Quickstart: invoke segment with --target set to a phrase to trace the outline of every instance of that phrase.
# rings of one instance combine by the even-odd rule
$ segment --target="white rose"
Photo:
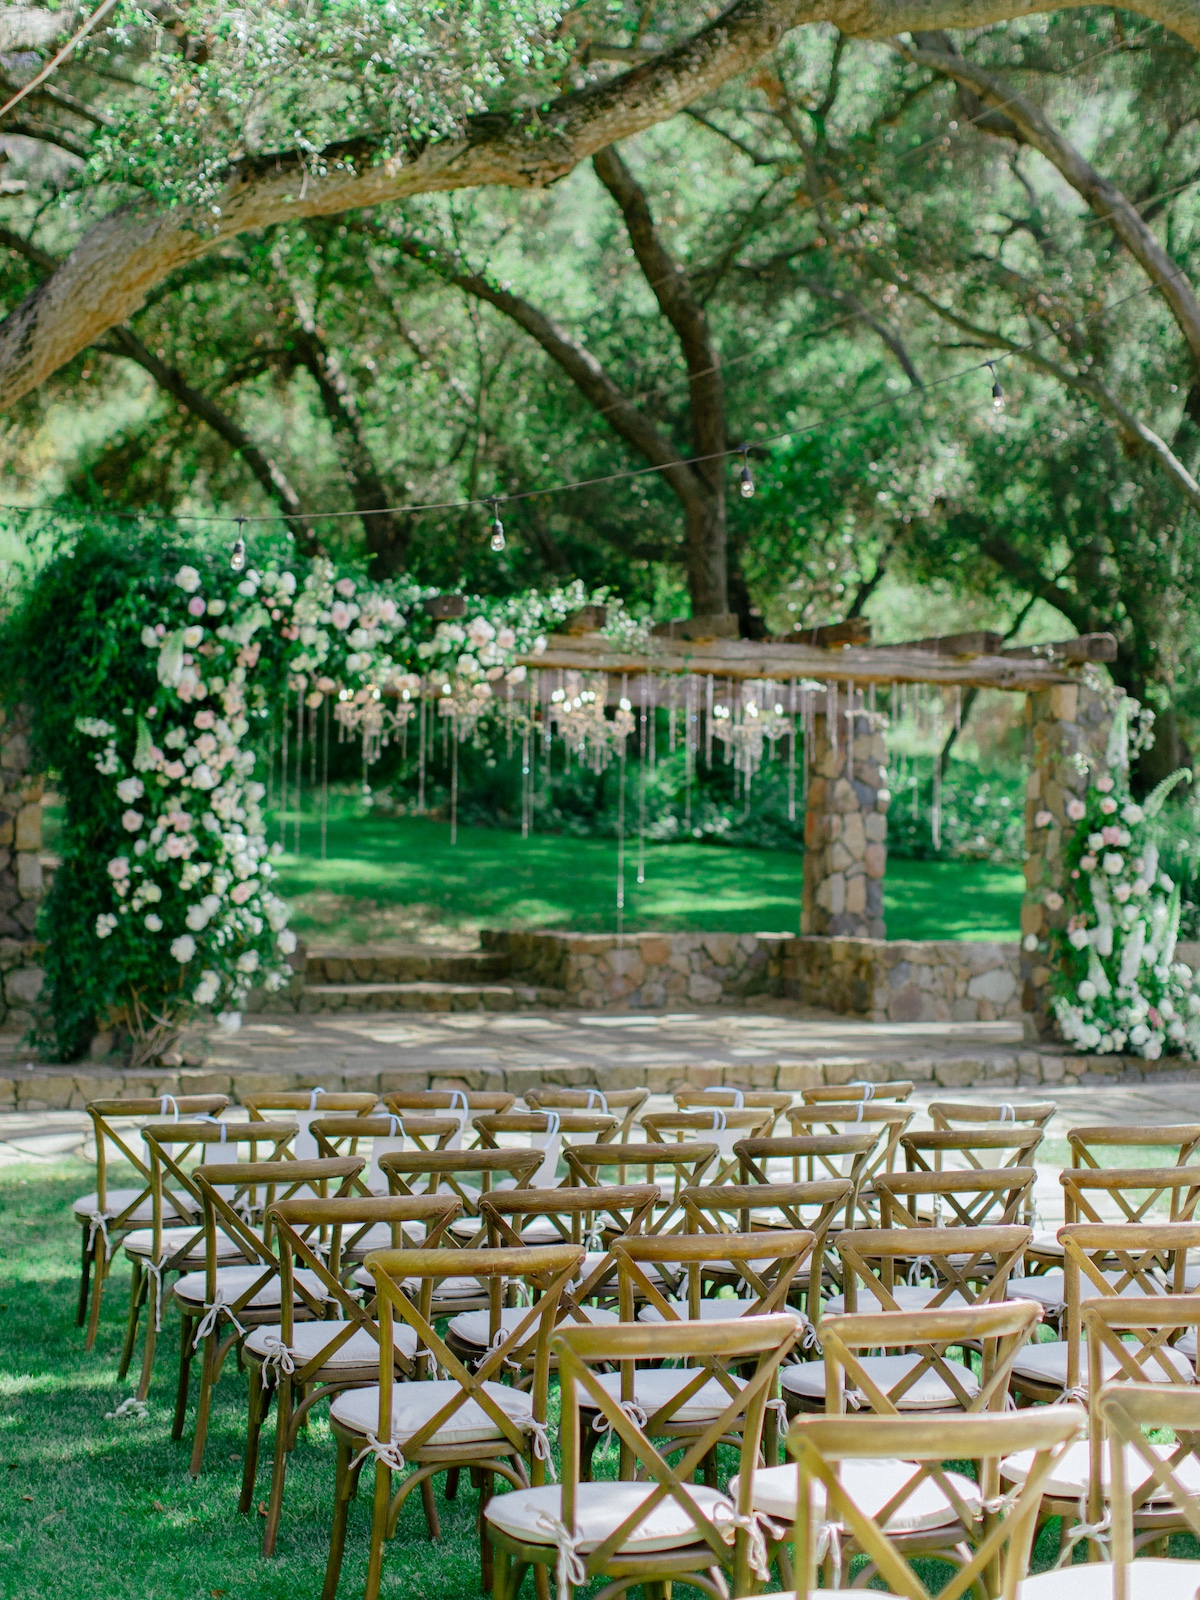
[[[120,781],[116,786],[116,792],[120,800],[128,805],[142,796],[145,791],[143,782],[139,777],[131,776]]]
[[[196,569],[189,565],[185,565],[180,568],[175,577],[176,584],[186,593],[193,593],[200,587],[201,581],[200,575]]]
[[[194,957],[196,950],[196,940],[189,934],[184,934],[176,937],[172,942],[170,948],[171,955],[181,964],[187,963]]]
[[[1073,948],[1080,950],[1086,948],[1090,942],[1089,934],[1087,930],[1082,928],[1077,928],[1069,934],[1068,939]]]
[[[1131,826],[1138,824],[1143,820],[1144,813],[1142,807],[1134,803],[1128,803],[1122,808],[1121,815],[1124,822]]]
[[[1085,979],[1078,984],[1077,993],[1080,1000],[1086,1003],[1089,1003],[1095,1000],[1097,995],[1097,989],[1094,983],[1089,980]]]
[[[130,864],[127,857],[118,857],[109,861],[107,868],[109,876],[115,881],[120,882],[128,879],[130,872]]]
[[[122,825],[126,831],[133,833],[139,831],[144,819],[137,811],[130,809],[124,812],[122,818]]]
[[[1144,1046],[1150,1036],[1150,1031],[1143,1022],[1138,1022],[1129,1030],[1129,1042],[1136,1047]]]
[[[154,913],[149,913],[144,920],[144,924],[147,929],[152,932],[157,932],[162,930],[163,924],[161,917]]]
[[[187,649],[195,649],[203,641],[204,631],[202,627],[198,625],[189,626],[184,632],[182,641]]]
[[[238,971],[246,973],[252,973],[258,969],[260,962],[259,953],[255,950],[251,949],[244,952],[238,959],[236,965]]]
[[[1023,947],[1027,952],[1033,952],[1037,950],[1038,946],[1038,940],[1037,935],[1031,933],[1025,936],[1024,940],[1022,941]]]
[[[205,972],[193,992],[193,999],[197,1004],[206,1006],[211,1004],[216,998],[219,991],[219,978],[217,974],[210,972]]]
[[[1104,855],[1102,865],[1105,872],[1112,876],[1119,874],[1124,868],[1124,858],[1115,852],[1109,852]]]
[[[280,950],[286,954],[290,954],[294,952],[297,946],[297,935],[291,930],[286,928],[278,933],[276,942]]]
[[[193,787],[202,790],[208,790],[213,788],[217,781],[207,763],[202,763],[193,770],[191,781]]]
[[[114,914],[104,913],[97,917],[95,925],[95,932],[98,938],[104,939],[110,936],[117,926],[117,918]]]

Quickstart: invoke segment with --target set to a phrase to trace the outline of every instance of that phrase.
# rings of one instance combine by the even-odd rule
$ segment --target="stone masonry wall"
[[[43,779],[30,773],[26,718],[20,709],[0,707],[0,1028],[23,1031],[30,1018],[30,1008],[42,986],[43,974],[39,962],[40,948],[33,936],[38,908],[44,889],[41,855]]]
[[[1020,1018],[1019,947],[1016,943],[957,941],[890,941],[867,939],[804,937],[788,940],[783,947],[782,990],[788,998],[877,1022],[991,1021]]]
[[[830,689],[826,694],[830,715],[816,715],[808,769],[801,931],[805,934],[884,939],[883,882],[886,864],[886,749],[883,731],[871,731],[864,712],[852,718],[842,694]],[[837,728],[836,748],[830,734],[831,723]]]

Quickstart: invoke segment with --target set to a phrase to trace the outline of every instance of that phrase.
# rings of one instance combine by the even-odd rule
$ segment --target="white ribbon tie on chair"
[[[178,1103],[175,1097],[169,1094],[163,1094],[160,1099],[160,1116],[166,1117],[168,1113],[168,1107],[173,1108],[173,1115],[172,1120],[177,1123],[180,1119],[180,1115]]]
[[[445,1148],[449,1150],[461,1150],[468,1120],[470,1115],[468,1099],[463,1090],[452,1090],[449,1111],[450,1116],[457,1115],[459,1124],[457,1132],[452,1134]]]
[[[865,1080],[852,1080],[849,1086],[859,1088],[863,1090],[862,1099],[864,1103],[873,1100],[875,1093],[875,1083]]]
[[[153,1308],[155,1331],[160,1333],[162,1325],[163,1282],[163,1265],[159,1262],[147,1262],[145,1270],[151,1285],[150,1293],[153,1297]]]
[[[393,1471],[401,1472],[406,1469],[407,1463],[399,1445],[393,1442],[381,1443],[374,1434],[367,1434],[367,1444],[350,1463],[350,1470],[354,1472],[368,1457],[373,1456]]]
[[[102,1239],[105,1261],[109,1260],[111,1253],[111,1242],[108,1230],[107,1220],[103,1213],[97,1209],[92,1211],[89,1216],[89,1228],[85,1250],[91,1252],[98,1232]]]
[[[1058,1570],[1071,1563],[1076,1544],[1086,1541],[1093,1542],[1100,1548],[1102,1560],[1112,1562],[1111,1543],[1111,1508],[1106,1509],[1097,1523],[1087,1523],[1086,1498],[1081,1496],[1078,1503],[1079,1522],[1067,1532],[1064,1545],[1054,1570]]]
[[[714,1106],[711,1110],[712,1126],[719,1155],[722,1160],[729,1160],[733,1154],[733,1146],[739,1136],[737,1129],[730,1129],[727,1124],[726,1109]]]
[[[295,1114],[298,1132],[293,1144],[293,1149],[296,1159],[316,1159],[319,1154],[315,1136],[311,1132],[311,1124],[320,1114],[318,1106],[318,1098],[328,1093],[325,1088],[319,1086],[311,1089],[309,1109]]]
[[[1012,1122],[1015,1123],[1016,1119],[1014,1106],[1009,1103],[1003,1103],[1000,1107],[1000,1123]]]
[[[843,1570],[843,1559],[841,1541],[841,1526],[835,1522],[823,1521],[818,1524],[815,1559],[818,1566],[828,1558],[832,1562],[833,1576],[832,1589],[841,1590]]]
[[[598,1411],[592,1422],[592,1430],[599,1436],[607,1435],[602,1446],[602,1451],[605,1455],[618,1438],[612,1419]],[[618,1409],[638,1430],[644,1433],[648,1420],[648,1413],[635,1402],[622,1400],[618,1402]]]
[[[589,1111],[598,1107],[601,1113],[608,1115],[609,1111],[606,1095],[598,1089],[590,1088],[586,1091],[588,1096],[587,1107]]]
[[[544,1512],[539,1512],[535,1523],[540,1529],[551,1534],[557,1551],[556,1572],[558,1600],[571,1600],[571,1590],[585,1585],[588,1580],[585,1562],[579,1548],[582,1541],[569,1530],[561,1520]]]
[[[263,1358],[263,1367],[275,1367],[277,1371],[291,1377],[295,1371],[295,1362],[288,1345],[276,1336],[272,1335],[263,1340],[264,1353]]]
[[[770,1570],[764,1528],[772,1539],[779,1539],[783,1530],[757,1512],[744,1515],[722,1504],[717,1504],[713,1511],[713,1523],[723,1540],[728,1544],[733,1544],[738,1529],[747,1532],[749,1544],[748,1555],[751,1568],[757,1578],[764,1583],[770,1580]]]
[[[543,1150],[543,1159],[530,1181],[530,1188],[550,1188],[556,1186],[558,1161],[562,1143],[560,1115],[554,1111],[545,1112],[547,1124],[545,1131],[531,1135],[531,1148]]]
[[[552,1455],[548,1429],[546,1423],[531,1418],[526,1425],[532,1437],[533,1455],[547,1466],[550,1482],[557,1482],[557,1475]]]
[[[387,1154],[401,1151],[405,1148],[406,1134],[402,1118],[394,1113],[388,1113],[389,1131],[387,1136],[373,1137],[371,1159],[366,1178],[366,1186],[372,1194],[386,1195],[388,1191],[388,1182],[379,1165],[381,1157]]]
[[[218,1287],[214,1301],[206,1307],[193,1340],[193,1350],[197,1349],[203,1340],[216,1331],[222,1314],[226,1314],[240,1334],[244,1335],[246,1330],[233,1311],[231,1303],[227,1301],[222,1290]]]

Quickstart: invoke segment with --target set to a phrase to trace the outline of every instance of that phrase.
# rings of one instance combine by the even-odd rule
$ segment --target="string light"
[[[231,549],[230,564],[233,572],[240,572],[245,568],[246,560],[246,546],[243,538],[245,518],[237,518],[237,537]]]
[[[493,497],[489,502],[492,508],[492,528],[490,542],[490,547],[493,553],[499,553],[504,550],[506,543],[504,531],[499,515],[499,497]]]
[[[749,447],[745,445],[741,446],[742,461],[742,467],[740,475],[740,493],[742,498],[747,499],[753,497],[755,493],[755,486],[749,463]]]
[[[992,387],[992,397],[993,410],[998,414],[1003,412],[1005,408],[1005,400],[1002,388],[996,374],[994,364],[990,362],[985,363],[992,375],[993,382]]]

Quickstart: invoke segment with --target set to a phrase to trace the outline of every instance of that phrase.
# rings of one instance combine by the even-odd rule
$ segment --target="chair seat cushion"
[[[1052,1271],[1041,1275],[1009,1279],[1005,1296],[1006,1300],[1027,1299],[1034,1300],[1053,1315],[1059,1314],[1065,1306],[1065,1274],[1060,1271]],[[1104,1293],[1092,1281],[1081,1274],[1080,1287],[1081,1301],[1099,1297]],[[1143,1297],[1147,1291],[1134,1281],[1120,1291],[1122,1297]],[[1119,1272],[1104,1273],[1108,1282],[1115,1284],[1125,1275]]]
[[[902,1411],[935,1411],[959,1408],[959,1401],[945,1381],[933,1370],[927,1368],[904,1395],[893,1402]],[[781,1384],[784,1391],[808,1401],[824,1402],[826,1390],[825,1364],[822,1360],[783,1367],[781,1374]],[[860,1358],[863,1369],[886,1394],[914,1368],[922,1365],[922,1357],[915,1353]],[[980,1392],[979,1381],[968,1367],[956,1361],[946,1361],[967,1396],[972,1398]]]
[[[470,1344],[484,1350],[490,1343],[490,1322],[488,1310],[461,1312],[449,1321],[448,1330],[464,1344]],[[528,1307],[505,1307],[500,1311],[501,1330],[507,1335],[516,1329],[528,1314]],[[585,1307],[587,1319],[591,1324],[617,1324],[620,1320],[617,1313],[599,1308]],[[529,1329],[528,1342],[531,1346],[536,1337],[537,1327],[536,1321]],[[566,1319],[565,1326],[570,1326],[579,1320],[572,1315]]]
[[[650,1416],[669,1401],[695,1379],[695,1368],[656,1368],[635,1370],[633,1402]],[[731,1402],[731,1396],[717,1379],[710,1378],[669,1416],[668,1423],[693,1423],[709,1421],[721,1414]],[[619,1399],[621,1395],[621,1373],[598,1375],[597,1382],[606,1394]],[[582,1389],[578,1391],[580,1408],[589,1408],[589,1398]],[[742,1381],[734,1379],[735,1386],[740,1389],[745,1386]]]
[[[344,1320],[294,1323],[288,1350],[298,1364],[311,1360],[345,1325]],[[323,1370],[369,1367],[379,1370],[379,1344],[366,1329],[359,1329],[326,1360]],[[245,1351],[261,1360],[277,1347],[282,1338],[279,1324],[265,1324],[252,1329],[245,1342]],[[410,1359],[416,1354],[417,1332],[407,1325],[393,1322],[393,1344],[400,1354]]]
[[[841,1479],[854,1502],[868,1515],[875,1516],[917,1471],[916,1465],[892,1460],[845,1460],[841,1465]],[[891,1518],[886,1526],[890,1533],[912,1532],[953,1525],[957,1515],[951,1502],[934,1482],[926,1478]],[[797,1512],[798,1474],[794,1463],[754,1471],[752,1501],[755,1510],[782,1521],[790,1528]],[[961,1474],[951,1472],[946,1474],[968,1506],[977,1504],[982,1494],[978,1485]],[[814,1512],[824,1519],[824,1487],[820,1483],[814,1484]],[[737,1496],[738,1478],[730,1481],[729,1495]]]
[[[393,1384],[391,1440],[401,1445],[455,1396],[463,1394],[462,1386],[453,1379]],[[503,1437],[501,1430],[478,1402],[468,1399],[452,1413],[441,1429],[427,1442],[433,1446],[498,1440]],[[378,1432],[379,1387],[375,1385],[338,1394],[331,1406],[330,1417],[346,1429],[364,1436]],[[532,1419],[532,1400],[526,1392],[488,1381],[481,1387],[519,1428],[526,1430]]]
[[[1041,1256],[1062,1258],[1064,1254],[1064,1247],[1058,1238],[1056,1229],[1035,1230],[1029,1248],[1031,1253]]]
[[[1200,1581],[1200,1562],[1178,1559],[1139,1558],[1130,1564],[1128,1571],[1128,1600],[1194,1600]],[[1105,1600],[1112,1592],[1111,1568],[1099,1566],[1093,1563],[1082,1563],[1026,1578],[1017,1588],[1017,1600]]]
[[[743,1316],[756,1302],[752,1300],[713,1297],[701,1299],[698,1304],[699,1320],[704,1322],[715,1321],[736,1320]],[[660,1310],[654,1305],[645,1305],[638,1311],[638,1321],[660,1323],[665,1320]],[[671,1299],[667,1302],[682,1320],[690,1320],[690,1314],[687,1300]]]
[[[1018,1352],[1013,1365],[1013,1376],[1061,1388],[1066,1386],[1068,1377],[1068,1343],[1063,1340],[1025,1346]],[[1175,1349],[1166,1349],[1161,1353],[1186,1382],[1195,1382],[1195,1374],[1191,1363],[1185,1355]],[[1101,1371],[1106,1380],[1121,1372],[1121,1366],[1115,1354],[1105,1348],[1101,1353]],[[1160,1358],[1156,1356],[1146,1371],[1146,1382],[1166,1381]],[[1088,1379],[1088,1362],[1085,1343],[1080,1345],[1078,1385],[1086,1387]]]
[[[378,1223],[371,1226],[361,1237],[354,1238],[358,1230],[348,1225],[343,1232],[343,1255],[348,1260],[360,1260],[371,1250],[392,1248],[392,1229],[389,1223]],[[415,1220],[403,1223],[404,1236],[414,1245],[418,1246],[424,1241],[426,1234],[426,1224]],[[354,1244],[348,1244],[353,1238]]]
[[[581,1551],[592,1551],[654,1492],[654,1485],[625,1482],[579,1483],[576,1493],[575,1529]],[[555,1484],[497,1495],[488,1503],[485,1514],[489,1523],[523,1543],[553,1545],[555,1537],[538,1519],[561,1519],[561,1487]],[[655,1507],[629,1537],[620,1554],[642,1553],[687,1547],[700,1539],[693,1518],[670,1496]],[[702,1515],[710,1519],[719,1505],[732,1511],[732,1501],[718,1491],[690,1483],[687,1487]]]
[[[139,1188],[118,1188],[108,1187],[106,1194],[105,1218],[110,1219],[121,1214],[143,1191]],[[164,1192],[164,1216],[188,1218],[199,1209],[185,1197],[176,1206],[174,1197]],[[94,1191],[75,1200],[72,1205],[72,1211],[82,1221],[87,1221],[98,1208],[98,1194]],[[153,1203],[148,1195],[127,1219],[127,1223],[153,1224]]]
[[[437,1300],[486,1298],[487,1291],[477,1278],[462,1276],[453,1276],[436,1283],[434,1293]],[[375,1281],[371,1272],[366,1267],[358,1267],[353,1274],[353,1284],[374,1291]],[[406,1282],[402,1287],[415,1300],[420,1292],[420,1280],[413,1279]]]
[[[1043,1492],[1047,1495],[1076,1501],[1088,1492],[1090,1485],[1090,1457],[1088,1440],[1071,1443],[1056,1462]],[[1007,1484],[1024,1482],[1034,1458],[1034,1451],[1024,1451],[1006,1458],[1001,1464],[1001,1475]],[[1200,1493],[1200,1462],[1190,1455],[1174,1471],[1189,1492]],[[1126,1456],[1127,1481],[1136,1489],[1150,1476],[1143,1462],[1127,1449]],[[1109,1447],[1106,1442],[1102,1458],[1102,1482],[1107,1487],[1111,1479]],[[1172,1452],[1174,1446],[1154,1445],[1154,1452],[1165,1460]],[[1152,1503],[1168,1501],[1171,1497],[1160,1493],[1152,1496]]]
[[[196,1263],[203,1264],[205,1257],[205,1245],[203,1231],[193,1226],[181,1226],[161,1229],[162,1256],[163,1260],[194,1239],[196,1243],[185,1259],[189,1265]],[[154,1228],[142,1228],[129,1233],[121,1242],[129,1258],[152,1259],[154,1248]],[[216,1243],[218,1260],[238,1260],[244,1257],[239,1245],[221,1230],[216,1230]]]
[[[923,1310],[932,1303],[941,1291],[930,1284],[911,1285],[898,1283],[892,1292],[898,1309],[902,1311]],[[876,1314],[886,1309],[881,1300],[868,1289],[858,1286],[856,1295],[855,1314]],[[837,1295],[824,1302],[822,1315],[840,1315],[846,1311],[845,1296]],[[942,1303],[939,1309],[963,1309],[968,1303],[958,1291],[953,1291]]]
[[[234,1301],[260,1277],[265,1269],[256,1265],[218,1267],[216,1274],[217,1289],[228,1303]],[[174,1286],[173,1292],[186,1310],[199,1309],[207,1304],[206,1274],[201,1270],[181,1277]],[[281,1299],[279,1278],[275,1276],[255,1293],[247,1308],[259,1309],[279,1305]],[[314,1296],[323,1300],[328,1299],[328,1293],[317,1276],[309,1270],[300,1269],[294,1275],[296,1282]]]

